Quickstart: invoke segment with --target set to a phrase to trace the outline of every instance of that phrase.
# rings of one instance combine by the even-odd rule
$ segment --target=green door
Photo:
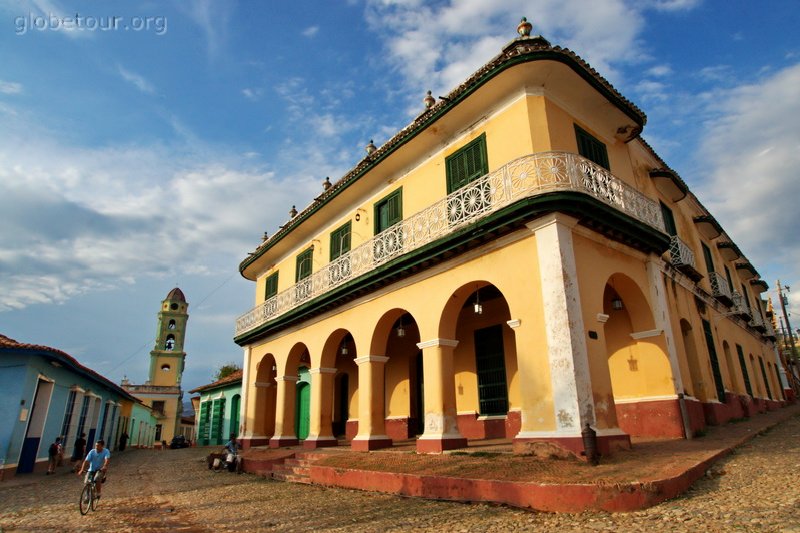
[[[295,423],[295,431],[298,439],[303,440],[307,438],[309,433],[310,415],[310,384],[303,382],[299,382],[297,390],[297,403]]]

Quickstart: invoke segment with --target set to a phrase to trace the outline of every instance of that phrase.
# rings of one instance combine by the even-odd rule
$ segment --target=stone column
[[[303,442],[303,447],[309,449],[334,446],[338,444],[332,433],[332,417],[333,383],[337,368],[326,368],[321,367],[308,369],[311,376],[311,402],[309,435]]]
[[[646,263],[650,293],[656,330],[662,330],[664,337],[676,395],[684,391],[674,336],[669,317],[670,317],[665,285],[661,269],[651,256]],[[724,397],[721,401],[725,401]]]
[[[440,453],[445,450],[465,447],[468,441],[460,434],[457,423],[457,418],[453,358],[453,352],[459,341],[438,338],[416,344],[423,352],[425,425],[423,435],[418,438],[416,448],[419,453]]]
[[[525,441],[551,441],[577,453],[583,450],[581,431],[585,425],[594,423],[594,408],[585,333],[571,228],[576,224],[575,219],[558,214],[535,221],[527,226],[535,232],[539,264],[540,280],[550,375],[553,411],[555,426],[552,431],[529,431],[527,418],[532,414],[523,405],[522,420],[522,429],[515,439],[515,451],[523,451]],[[529,377],[522,371],[522,380]]]
[[[295,434],[294,428],[296,393],[296,384],[299,378],[296,376],[281,376],[276,378],[277,384],[276,404],[275,427],[275,432],[269,443],[270,448],[276,448],[284,446],[293,446],[298,444],[298,440]]]
[[[375,355],[361,357],[354,359],[358,366],[359,396],[359,414],[358,433],[351,443],[351,449],[358,451],[367,451],[392,446],[392,441],[385,433],[385,392],[384,367],[389,358],[385,356]]]
[[[245,449],[254,446],[260,446],[267,445],[275,429],[276,385],[271,382],[255,382],[253,385],[253,393],[248,396],[253,405],[248,408],[251,413],[251,420],[246,438],[242,439]]]

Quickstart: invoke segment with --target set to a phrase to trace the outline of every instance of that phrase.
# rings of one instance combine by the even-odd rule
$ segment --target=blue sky
[[[450,1],[376,0],[269,2],[243,1],[134,1],[0,0],[0,332],[17,340],[59,347],[116,382],[125,374],[136,383],[145,380],[160,301],[177,284],[190,301],[185,389],[206,383],[220,363],[241,361],[242,352],[232,341],[234,319],[254,304],[254,286],[238,276],[237,264],[256,247],[264,230],[271,234],[286,221],[292,204],[302,208],[319,193],[325,176],[337,180],[361,159],[370,138],[379,146],[420,112],[425,90],[444,95],[490,59],[512,38],[521,15],[534,22],[534,32],[578,53],[649,115],[643,136],[688,183],[770,284],[772,296],[776,279],[793,286],[800,278],[798,235],[800,187],[800,49],[796,1],[609,0]],[[800,311],[800,286],[791,295],[793,308]]]

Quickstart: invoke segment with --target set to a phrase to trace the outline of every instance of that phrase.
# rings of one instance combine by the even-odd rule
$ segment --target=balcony
[[[695,282],[700,280],[703,276],[696,270],[696,266],[694,254],[689,246],[677,236],[672,236],[671,238],[669,251],[670,255],[670,261],[675,268],[686,275]]]
[[[764,337],[770,340],[775,341],[777,337],[773,326],[770,320],[767,320],[763,322],[765,328],[763,333]]]
[[[277,294],[238,318],[236,322],[235,336],[242,335],[286,313],[347,283],[373,271],[385,264],[467,227],[521,200],[556,192],[575,192],[587,195],[663,233],[664,225],[659,205],[603,168],[576,154],[560,152],[544,152],[519,158],[455,191],[444,198],[378,234],[320,269],[297,284]]]
[[[726,278],[715,272],[709,272],[709,279],[713,296],[718,300],[725,305],[730,306],[734,303],[733,297],[728,283]]]
[[[764,320],[759,312],[753,312],[752,317],[749,323],[749,325],[758,331],[762,333],[766,332],[766,326]]]
[[[751,310],[747,304],[744,297],[738,292],[734,291],[732,295],[733,301],[733,308],[734,314],[745,320],[749,322],[752,318]]]

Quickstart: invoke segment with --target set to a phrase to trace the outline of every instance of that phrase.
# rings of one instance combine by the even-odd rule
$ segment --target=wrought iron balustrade
[[[677,236],[672,236],[669,250],[671,263],[676,267],[690,267],[694,270],[696,268],[695,257],[693,252],[687,244]]]
[[[733,305],[734,314],[735,314],[749,321],[751,317],[751,311],[744,297],[738,291],[734,291],[732,295]]]
[[[475,222],[519,200],[551,192],[566,191],[584,193],[664,233],[664,225],[659,204],[611,174],[608,170],[576,154],[563,152],[543,152],[519,158],[457,190],[419,212],[401,221],[334,260],[297,284],[277,294],[238,318],[235,333],[238,336],[384,264]]]
[[[713,296],[728,305],[734,302],[730,287],[726,278],[716,272],[709,272],[709,279]]]

